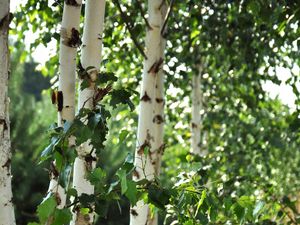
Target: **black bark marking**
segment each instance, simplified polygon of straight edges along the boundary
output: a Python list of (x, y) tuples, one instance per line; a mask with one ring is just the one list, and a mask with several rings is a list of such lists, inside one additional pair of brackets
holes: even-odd
[(4, 126), (4, 130), (7, 130), (8, 128), (8, 127), (7, 123), (5, 119), (0, 119), (0, 125), (3, 125)]
[(140, 100), (142, 101), (149, 102), (147, 101), (151, 102), (151, 99), (147, 93), (146, 91), (145, 93)]
[(72, 47), (78, 47), (80, 46), (82, 42), (81, 43), (80, 35), (79, 31), (74, 28), (72, 28), (71, 31), (71, 37), (69, 41), (69, 46)]
[(51, 94), (51, 100), (52, 104), (56, 104), (57, 102), (57, 91), (55, 91), (53, 90)]
[(57, 169), (56, 168), (56, 167), (52, 161), (50, 164), (50, 175), (53, 175), (55, 179), (56, 178), (59, 176), (59, 173)]
[(56, 192), (55, 195), (55, 199), (57, 203), (57, 205), (60, 205), (61, 203), (61, 197), (60, 197), (58, 192)]
[(63, 40), (62, 43), (65, 45), (69, 47), (76, 48), (80, 46), (82, 42), (81, 43), (80, 35), (79, 31), (77, 29), (73, 28), (71, 30), (70, 38), (66, 29), (64, 28), (62, 28), (61, 31), (61, 36)]
[(146, 148), (147, 147), (151, 148), (149, 147), (151, 146), (149, 141), (147, 139), (139, 148), (137, 152), (138, 155), (143, 155)]
[(131, 209), (130, 212), (134, 217), (138, 216), (138, 213), (135, 211), (137, 210)]
[(138, 180), (140, 177), (140, 175), (136, 169), (134, 169), (133, 172), (133, 176), (137, 178)]
[(1, 30), (3, 26), (7, 26), (8, 28), (8, 26), (12, 20), (13, 18), (13, 14), (11, 13), (6, 14), (3, 18), (0, 19), (0, 28)]
[(160, 115), (155, 115), (153, 119), (153, 123), (160, 124), (164, 123), (164, 118)]
[(159, 60), (153, 63), (153, 64), (148, 71), (148, 73), (150, 73), (157, 74), (161, 68), (161, 66), (164, 60), (162, 59), (164, 58), (160, 58)]
[(79, 4), (78, 4), (76, 0), (65, 0), (65, 3), (68, 5), (77, 7), (81, 5)]
[(8, 171), (9, 169), (11, 164), (11, 160), (9, 157), (6, 162), (2, 165), (2, 168), (5, 168), (6, 167)]
[(199, 126), (197, 124), (193, 123), (192, 124), (192, 128), (197, 128)]
[(159, 150), (157, 150), (159, 154), (163, 155), (166, 147), (166, 144), (164, 143), (157, 149)]
[(57, 109), (60, 113), (63, 109), (63, 92), (62, 91), (58, 91), (57, 94)]
[(160, 103), (164, 103), (164, 99), (160, 98), (156, 98), (156, 100), (155, 98), (156, 102), (160, 104)]

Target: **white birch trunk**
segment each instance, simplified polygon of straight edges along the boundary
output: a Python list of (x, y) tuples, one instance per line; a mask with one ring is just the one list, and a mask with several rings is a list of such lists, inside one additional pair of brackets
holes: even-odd
[(0, 224), (7, 225), (14, 225), (15, 223), (14, 209), (12, 201), (11, 172), (11, 156), (10, 133), (9, 109), (8, 86), (8, 77), (9, 61), (8, 38), (8, 32), (10, 16), (9, 13), (9, 0), (0, 0)]
[[(73, 122), (75, 115), (75, 88), (76, 66), (76, 62), (77, 48), (80, 43), (79, 38), (79, 29), (81, 9), (82, 0), (65, 0), (61, 29), (60, 47), (59, 58), (59, 84), (58, 91), (62, 93), (63, 101), (62, 110), (58, 112), (58, 126), (63, 126), (63, 121)], [(57, 196), (58, 202), (58, 208), (63, 208), (66, 203), (66, 193), (64, 189), (58, 182), (58, 177), (52, 173), (48, 191), (48, 193), (52, 193)], [(75, 143), (70, 143), (71, 145)]]
[[(104, 26), (105, 6), (105, 0), (87, 0), (85, 8), (85, 19), (83, 37), (83, 41), (81, 59), (81, 63), (84, 69), (88, 67), (95, 67), (88, 72), (92, 80), (96, 79), (97, 74), (99, 71), (102, 58), (102, 39)], [(89, 195), (94, 193), (94, 186), (86, 179), (88, 171), (94, 169), (96, 165), (96, 161), (93, 161), (90, 169), (89, 163), (84, 158), (93, 150), (89, 143), (85, 143), (77, 149), (78, 153), (78, 156), (75, 160), (73, 178), (73, 185), (79, 196), (84, 193)], [(82, 107), (91, 109), (94, 107), (93, 100), (95, 92), (95, 86), (92, 82), (89, 87), (81, 91), (79, 87), (79, 96), (78, 109), (79, 111)], [(94, 213), (92, 212), (87, 215), (80, 214), (80, 210), (78, 208), (73, 215), (73, 219), (71, 224), (82, 225), (92, 224), (94, 220)], [(94, 153), (93, 157), (96, 157)]]
[[(144, 61), (142, 82), (140, 96), (139, 116), (137, 138), (137, 145), (135, 155), (135, 163), (136, 170), (133, 177), (134, 180), (140, 180), (142, 179), (153, 180), (157, 174), (159, 169), (158, 154), (157, 152), (162, 145), (163, 125), (163, 74), (162, 69), (164, 56), (163, 53), (165, 46), (165, 41), (161, 35), (161, 31), (166, 14), (165, 1), (159, 0), (148, 0), (148, 11), (149, 17), (148, 21), (150, 25), (146, 33), (146, 54), (147, 58)], [(157, 216), (151, 217), (151, 213), (148, 205), (146, 205), (143, 201), (139, 201), (136, 206), (132, 207), (130, 211), (130, 225), (152, 225), (157, 224)]]
[(200, 65), (199, 68), (199, 73), (193, 76), (192, 81), (192, 110), (191, 131), (191, 149), (192, 153), (196, 155), (203, 156), (205, 155), (205, 151), (201, 151), (201, 122), (201, 116), (200, 112), (202, 108), (202, 100), (201, 83), (202, 69)]

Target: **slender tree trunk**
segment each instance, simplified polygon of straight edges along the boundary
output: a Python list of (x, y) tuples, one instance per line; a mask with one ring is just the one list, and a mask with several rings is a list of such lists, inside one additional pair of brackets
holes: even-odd
[(201, 146), (200, 148), (201, 142), (201, 116), (200, 112), (202, 108), (202, 100), (201, 83), (202, 69), (200, 65), (198, 74), (195, 74), (192, 79), (192, 111), (191, 132), (191, 150), (195, 155), (199, 155), (201, 156), (205, 155), (205, 151), (201, 151)]
[[(136, 170), (133, 179), (138, 180), (144, 179), (153, 180), (157, 174), (159, 168), (158, 163), (159, 156), (158, 152), (163, 145), (162, 135), (163, 123), (163, 74), (162, 69), (164, 57), (163, 53), (165, 45), (165, 41), (161, 34), (161, 32), (166, 13), (165, 0), (148, 0), (148, 11), (149, 17), (148, 21), (150, 26), (146, 33), (146, 54), (147, 58), (144, 61), (142, 82), (140, 96), (140, 102), (137, 138), (137, 145), (135, 155), (135, 162)], [(157, 223), (157, 216), (151, 217), (151, 213), (148, 205), (144, 204), (144, 201), (139, 201), (136, 206), (132, 207), (130, 211), (130, 225), (150, 225)], [(158, 139), (156, 135), (160, 135)]]
[[(81, 62), (83, 68), (94, 67), (88, 71), (91, 81), (95, 81), (97, 75), (99, 71), (102, 58), (102, 38), (104, 25), (105, 7), (105, 0), (87, 0), (85, 10), (85, 18), (82, 49)], [(73, 183), (74, 188), (76, 189), (79, 196), (84, 193), (89, 195), (94, 193), (94, 186), (86, 179), (87, 173), (96, 167), (96, 161), (93, 161), (90, 169), (89, 164), (91, 163), (85, 160), (86, 156), (91, 153), (92, 147), (89, 143), (85, 143), (77, 149), (78, 152), (78, 156), (75, 160), (74, 166)], [(93, 109), (94, 105), (93, 99), (95, 94), (95, 86), (93, 82), (91, 82), (89, 87), (81, 91), (79, 90), (79, 96), (78, 109), (84, 108)], [(73, 216), (73, 220), (71, 224), (82, 225), (92, 224), (94, 220), (94, 213), (92, 212), (87, 215), (80, 214), (80, 210), (78, 207)], [(93, 158), (96, 158), (95, 154), (93, 152)]]
[[(62, 24), (61, 29), (60, 49), (59, 56), (59, 69), (60, 73), (59, 75), (58, 100), (58, 126), (63, 126), (64, 121), (71, 122), (74, 120), (75, 114), (75, 88), (76, 66), (76, 60), (77, 48), (80, 44), (79, 29), (80, 17), (82, 0), (65, 0), (63, 12)], [(55, 194), (58, 201), (58, 208), (63, 208), (66, 203), (66, 194), (64, 189), (58, 182), (58, 177), (53, 173), (51, 173), (51, 178), (49, 186), (48, 192)], [(74, 144), (74, 140), (69, 140), (71, 146)]]
[(8, 38), (8, 34), (10, 18), (9, 9), (9, 0), (0, 0), (0, 224), (11, 225), (15, 225), (14, 209), (12, 201), (11, 172), (11, 153), (10, 132), (9, 109), (8, 86), (8, 73), (9, 61)]

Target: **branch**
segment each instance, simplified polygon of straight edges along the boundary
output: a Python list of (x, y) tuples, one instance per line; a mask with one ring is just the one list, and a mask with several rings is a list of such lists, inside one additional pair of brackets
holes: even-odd
[(136, 4), (138, 8), (140, 11), (141, 15), (144, 20), (147, 27), (147, 28), (151, 29), (151, 27), (149, 23), (149, 22), (145, 16), (145, 13), (141, 4), (139, 0), (136, 0)]
[(135, 45), (138, 49), (139, 51), (146, 60), (147, 58), (147, 57), (142, 47), (137, 40), (134, 35), (134, 32), (133, 32), (131, 24), (127, 23), (128, 19), (127, 15), (123, 12), (121, 6), (119, 2), (119, 0), (113, 0), (113, 2), (117, 7), (117, 8), (120, 13), (122, 19), (126, 26)]
[(167, 24), (168, 21), (172, 11), (174, 3), (174, 0), (171, 0), (167, 13), (165, 17), (165, 19), (162, 27), (161, 32), (162, 37), (166, 38), (166, 34), (165, 31)]

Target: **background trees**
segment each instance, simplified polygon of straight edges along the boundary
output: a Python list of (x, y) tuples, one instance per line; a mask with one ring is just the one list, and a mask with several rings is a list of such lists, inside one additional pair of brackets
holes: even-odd
[[(166, 76), (165, 83), (166, 91), (165, 110), (165, 152), (162, 162), (162, 172), (159, 181), (144, 191), (137, 192), (136, 197), (147, 196), (149, 203), (156, 206), (154, 212), (160, 208), (160, 222), (186, 224), (222, 224), (226, 222), (247, 224), (297, 223), (297, 216), (292, 217), (287, 212), (287, 207), (298, 214), (293, 204), (299, 190), (299, 152), (297, 148), (299, 143), (298, 82), (298, 68), (299, 6), (298, 1), (234, 1), (198, 1), (174, 2), (168, 26), (164, 72)], [(120, 6), (125, 15), (121, 16), (119, 7), (111, 2), (107, 3), (104, 39), (103, 60), (100, 71), (114, 72), (119, 79), (115, 87), (131, 90), (131, 99), (136, 106), (139, 102), (138, 85), (141, 79), (142, 63), (142, 54), (139, 48), (143, 49), (146, 27), (147, 5), (140, 1), (120, 1)], [(34, 179), (25, 174), (34, 169), (39, 173), (44, 173), (39, 168), (33, 168), (20, 159), (21, 155), (27, 159), (38, 158), (38, 153), (32, 154), (34, 148), (38, 152), (46, 143), (36, 140), (37, 122), (47, 127), (51, 116), (36, 120), (48, 103), (31, 100), (33, 104), (25, 104), (31, 115), (29, 125), (22, 125), (22, 112), (16, 107), (12, 107), (12, 124), (13, 150), (29, 148), (29, 150), (16, 153), (13, 159), (13, 171), (19, 171), (26, 179), (20, 181), (15, 174), (16, 187), (14, 191), (17, 205), (17, 216), (22, 221), (26, 217), (31, 221), (35, 220), (35, 211), (26, 209), (21, 205), (28, 197), (21, 182), (29, 182)], [(111, 111), (112, 116), (108, 123), (109, 131), (105, 144), (106, 148), (99, 153), (99, 165), (106, 176), (100, 176), (103, 183), (96, 185), (96, 192), (118, 180), (131, 184), (129, 176), (122, 177), (118, 172), (128, 152), (132, 152), (136, 143), (137, 111), (130, 112), (124, 105)], [(16, 13), (12, 25), (18, 28), (11, 31), (22, 39), (22, 32), (28, 29), (41, 33), (32, 46), (32, 50), (40, 43), (48, 44), (51, 40), (58, 40), (59, 24), (62, 14), (62, 2), (56, 2), (54, 6), (48, 5), (43, 1), (28, 1), (20, 13)], [(200, 158), (190, 153), (190, 141), (192, 77), (198, 74), (200, 62), (202, 66), (201, 88), (203, 97), (201, 136), (201, 150), (206, 151), (206, 156)], [(101, 199), (103, 215), (97, 220), (99, 224), (128, 224), (129, 204), (128, 200), (129, 192), (124, 191), (125, 196), (109, 199)], [(277, 99), (271, 99), (264, 88), (265, 82), (270, 81), (276, 84), (283, 83), (275, 73), (278, 67), (285, 68), (292, 73), (287, 81), (296, 95), (295, 110), (290, 109)], [(58, 66), (58, 58), (54, 55), (41, 71), (50, 76), (56, 74)], [(40, 193), (46, 193), (45, 184), (38, 185)], [(41, 200), (41, 195), (35, 194), (31, 198)], [(40, 180), (46, 179), (45, 175), (40, 174)], [(17, 73), (13, 72), (12, 77), (17, 79)], [(17, 142), (21, 136), (24, 142)], [(25, 96), (20, 103), (27, 101)], [(11, 91), (14, 86), (11, 79)], [(36, 205), (39, 200), (32, 200)], [(129, 159), (126, 165), (132, 164)], [(18, 170), (25, 167), (29, 170)], [(19, 130), (18, 136), (13, 135)]]

